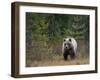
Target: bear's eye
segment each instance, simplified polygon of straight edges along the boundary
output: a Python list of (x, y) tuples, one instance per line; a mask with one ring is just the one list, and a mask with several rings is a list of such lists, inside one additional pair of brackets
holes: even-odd
[(66, 42), (64, 45), (66, 46)]
[(70, 43), (66, 44), (69, 46), (70, 46)]

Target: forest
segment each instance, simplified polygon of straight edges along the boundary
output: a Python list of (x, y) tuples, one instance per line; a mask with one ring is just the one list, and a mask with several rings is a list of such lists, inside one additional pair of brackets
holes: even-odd
[[(81, 15), (63, 14), (58, 14), (40, 13), (36, 13), (26, 12), (26, 46), (26, 67), (44, 66), (48, 66), (63, 65), (76, 65), (85, 64), (89, 64), (89, 15)], [(78, 54), (76, 59), (75, 60), (71, 60), (65, 61), (63, 60), (62, 51), (62, 47), (63, 39), (68, 37), (72, 37), (75, 38), (78, 44), (78, 48), (77, 52)]]

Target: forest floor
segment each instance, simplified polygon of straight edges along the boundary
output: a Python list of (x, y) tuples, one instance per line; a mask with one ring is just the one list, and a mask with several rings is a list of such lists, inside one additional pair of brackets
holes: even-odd
[(89, 57), (84, 56), (80, 55), (79, 55), (74, 59), (72, 61), (72, 58), (71, 60), (69, 56), (69, 59), (65, 61), (63, 58), (63, 56), (56, 56), (55, 59), (51, 60), (45, 60), (45, 59), (41, 61), (29, 61), (31, 60), (27, 61), (26, 66), (27, 67), (34, 67), (47, 66), (56, 66), (69, 65), (76, 65), (89, 64)]

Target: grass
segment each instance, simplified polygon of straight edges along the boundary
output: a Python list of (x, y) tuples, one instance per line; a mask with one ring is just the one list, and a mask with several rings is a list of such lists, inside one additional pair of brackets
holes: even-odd
[(62, 49), (62, 44), (58, 43), (60, 44), (49, 44), (51, 43), (47, 44), (46, 42), (42, 41), (33, 42), (34, 45), (30, 48), (28, 48), (30, 49), (26, 48), (26, 67), (32, 67), (47, 66), (54, 66), (69, 65), (76, 65), (89, 64), (89, 48), (88, 44), (86, 44), (85, 40), (78, 40), (80, 41), (76, 41), (78, 42), (78, 46), (77, 55), (75, 59), (71, 60), (69, 56), (68, 58), (69, 58), (66, 62), (63, 58), (63, 54), (61, 54), (62, 52), (61, 47)]
[(54, 56), (55, 57), (51, 60), (44, 60), (46, 59), (39, 61), (34, 60), (36, 61), (32, 60), (34, 61), (31, 60), (28, 60), (26, 66), (27, 67), (33, 67), (46, 66), (55, 66), (68, 65), (78, 65), (85, 64), (89, 64), (89, 57), (88, 57), (78, 54), (76, 58), (72, 60), (72, 58), (71, 60), (69, 56), (69, 59), (66, 61), (64, 60), (62, 55), (58, 55)]

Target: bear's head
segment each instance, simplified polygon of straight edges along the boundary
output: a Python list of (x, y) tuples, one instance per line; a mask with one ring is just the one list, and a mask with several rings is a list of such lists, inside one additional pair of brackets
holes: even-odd
[(68, 38), (64, 39), (64, 50), (66, 51), (67, 50), (71, 50), (73, 47), (71, 38)]

